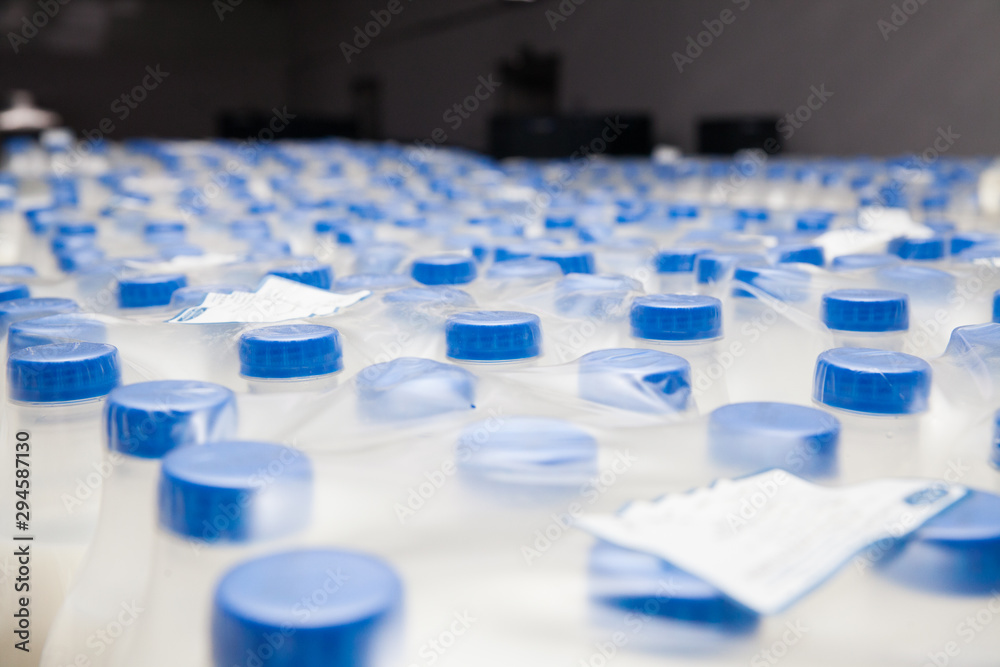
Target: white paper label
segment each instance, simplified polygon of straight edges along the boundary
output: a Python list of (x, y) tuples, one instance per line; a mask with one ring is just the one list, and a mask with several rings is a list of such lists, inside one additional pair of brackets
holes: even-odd
[(368, 297), (372, 292), (364, 290), (348, 294), (337, 294), (276, 276), (268, 276), (255, 292), (209, 293), (200, 305), (186, 309), (167, 322), (185, 324), (238, 323), (275, 323), (289, 320), (331, 315)]
[(931, 480), (909, 479), (885, 479), (842, 487), (822, 487), (780, 470), (772, 470), (749, 477), (718, 481), (712, 486), (681, 494), (671, 494), (652, 502), (634, 502), (615, 515), (587, 515), (578, 521), (580, 527), (605, 540), (627, 548), (653, 554), (710, 583), (745, 606), (764, 614), (778, 613), (825, 580), (861, 550), (880, 539), (904, 536), (965, 495), (967, 489)]

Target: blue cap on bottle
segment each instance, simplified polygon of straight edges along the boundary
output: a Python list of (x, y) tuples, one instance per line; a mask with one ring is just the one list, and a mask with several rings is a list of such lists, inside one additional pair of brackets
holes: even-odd
[(945, 256), (945, 240), (940, 237), (932, 237), (928, 238), (898, 238), (890, 242), (888, 250), (902, 259), (924, 261), (940, 259)]
[(92, 314), (76, 313), (65, 313), (12, 322), (8, 330), (8, 355), (14, 352), (28, 347), (58, 343), (80, 342), (101, 343), (106, 342), (106, 328), (104, 323)]
[(384, 303), (399, 305), (436, 305), (458, 307), (468, 307), (474, 305), (475, 301), (467, 292), (456, 288), (445, 286), (422, 286), (401, 289), (386, 293), (382, 298)]
[(705, 253), (697, 256), (695, 260), (695, 271), (696, 281), (700, 284), (708, 284), (722, 281), (729, 277), (737, 264), (745, 266), (766, 265), (766, 261), (762, 256), (749, 253), (728, 254), (710, 253)]
[(314, 231), (318, 234), (324, 234), (336, 231), (349, 225), (349, 221), (346, 217), (339, 219), (329, 219), (319, 220), (314, 223)]
[(505, 419), (498, 427), (489, 420), (474, 423), (463, 429), (456, 446), (458, 466), (464, 475), (493, 483), (546, 486), (571, 486), (575, 488), (597, 473), (598, 443), (590, 433), (568, 421), (536, 417), (513, 417)]
[(44, 297), (42, 298), (23, 298), (0, 302), (0, 331), (5, 333), (11, 324), (18, 321), (37, 318), (55, 314), (76, 312), (80, 309), (73, 299)]
[(539, 259), (529, 258), (524, 259), (504, 261), (495, 263), (487, 270), (486, 277), (490, 279), (516, 279), (539, 280), (561, 277), (563, 273), (560, 266), (552, 262)]
[(185, 276), (180, 274), (167, 274), (165, 275), (152, 275), (129, 278), (124, 278), (119, 281), (119, 307), (124, 308), (138, 308), (168, 305), (174, 292), (179, 289), (187, 286), (187, 280)]
[(574, 227), (577, 224), (574, 216), (570, 214), (548, 214), (545, 219), (545, 227), (548, 229), (566, 229)]
[(575, 250), (566, 249), (568, 250), (550, 250), (539, 254), (538, 258), (545, 261), (555, 262), (561, 269), (564, 274), (592, 274), (595, 270), (595, 262), (593, 254), (589, 251)]
[(1000, 245), (1000, 235), (989, 232), (984, 232), (969, 231), (954, 234), (950, 240), (950, 254), (956, 255), (970, 248), (982, 245)]
[(1000, 495), (971, 489), (966, 496), (928, 520), (902, 541), (891, 558), (886, 558), (882, 571), (894, 579), (915, 587), (948, 594), (981, 595), (995, 593), (1000, 584)]
[(54, 254), (66, 254), (84, 250), (97, 250), (93, 236), (83, 235), (71, 235), (69, 236), (56, 236), (51, 239), (50, 243), (50, 247)]
[(760, 618), (758, 614), (734, 601), (709, 583), (690, 574), (653, 555), (628, 549), (600, 540), (591, 551), (589, 567), (589, 588), (594, 602), (645, 617), (652, 617), (685, 622), (690, 628), (699, 627), (709, 628), (725, 634), (742, 635), (751, 632), (758, 626)]
[(230, 439), (236, 435), (237, 419), (235, 395), (228, 388), (212, 383), (189, 380), (164, 380), (131, 384), (117, 387), (108, 396), (105, 408), (108, 447), (113, 451), (139, 458), (156, 459), (161, 458), (174, 448)]
[(695, 261), (698, 255), (708, 253), (708, 249), (678, 248), (673, 248), (660, 251), (656, 256), (655, 261), (655, 266), (658, 273), (689, 273), (693, 271), (695, 266)]
[(453, 359), (471, 361), (511, 361), (537, 357), (541, 352), (542, 333), (540, 320), (536, 315), (513, 311), (470, 311), (449, 316), (445, 326), (447, 356)]
[(920, 358), (903, 353), (864, 348), (835, 348), (820, 354), (817, 360), (812, 397), (823, 405), (860, 413), (894, 415), (915, 414), (927, 411), (932, 377), (931, 365)]
[(341, 370), (343, 366), (341, 342), (339, 332), (334, 328), (320, 325), (295, 324), (264, 327), (246, 332), (241, 335), (239, 345), (240, 372), (244, 377), (267, 379), (284, 379), (310, 377), (329, 374)]
[(80, 342), (43, 345), (25, 348), (15, 352), (9, 357), (7, 365), (8, 391), (12, 400), (28, 403), (55, 403), (85, 400), (105, 396), (120, 383), (121, 375), (119, 355), (116, 348), (107, 344)]
[(997, 290), (993, 295), (992, 318), (993, 323), (1000, 322), (1000, 290)]
[(347, 225), (337, 228), (335, 231), (337, 243), (343, 245), (358, 245), (375, 240), (375, 235), (374, 227), (361, 225)]
[[(243, 664), (253, 658), (261, 665), (272, 667), (366, 667), (382, 663), (386, 646), (395, 644), (394, 636), (402, 611), (402, 584), (397, 574), (381, 560), (362, 553), (325, 549), (309, 549), (266, 555), (237, 565), (223, 576), (215, 590), (211, 630), (213, 665)], [(303, 600), (309, 601), (308, 608), (303, 607)]]
[(395, 289), (410, 286), (414, 283), (408, 275), (394, 273), (387, 273), (383, 274), (353, 274), (336, 279), (334, 286), (334, 292), (353, 292), (361, 290), (368, 290), (375, 291)]
[(28, 286), (23, 284), (8, 284), (0, 284), (0, 302), (28, 298), (30, 297), (30, 292)]
[(894, 255), (884, 254), (874, 254), (861, 253), (838, 256), (832, 260), (832, 268), (838, 270), (860, 270), (886, 267), (898, 265), (900, 261), (898, 257)]
[(422, 418), (444, 413), (474, 408), (476, 377), (464, 368), (423, 358), (401, 357), (391, 361), (372, 365), (362, 370), (356, 378), (359, 406), (364, 417), (376, 420), (390, 419), (394, 420)]
[(186, 233), (186, 228), (184, 224), (180, 222), (167, 222), (150, 222), (146, 223), (143, 229), (143, 235), (146, 242), (152, 244), (158, 245), (177, 244), (183, 243)]
[(823, 211), (803, 211), (798, 214), (796, 218), (796, 228), (799, 231), (814, 232), (823, 232), (828, 229), (834, 217), (833, 212)]
[(746, 402), (723, 406), (713, 411), (709, 418), (709, 449), (713, 458), (721, 464), (738, 468), (748, 473), (767, 468), (778, 467), (800, 476), (818, 477), (835, 474), (837, 466), (837, 448), (841, 427), (838, 419), (825, 411), (811, 407), (777, 402)]
[(909, 299), (906, 293), (884, 290), (855, 289), (840, 289), (823, 294), (821, 308), (821, 319), (828, 328), (838, 331), (859, 332), (883, 332), (904, 331), (908, 329), (909, 319)]
[(417, 282), (427, 285), (445, 285), (466, 284), (472, 282), (477, 276), (476, 262), (473, 257), (461, 255), (439, 255), (419, 258), (414, 261), (412, 267), (412, 276)]
[(722, 304), (718, 299), (709, 296), (695, 295), (660, 294), (636, 297), (633, 301), (630, 313), (631, 334), (637, 338), (666, 341), (685, 341), (708, 340), (719, 338), (722, 334)]
[(281, 266), (268, 271), (268, 275), (272, 275), (321, 289), (326, 290), (331, 288), (333, 281), (333, 272), (331, 267), (314, 260), (305, 260), (295, 263)]
[(61, 236), (95, 236), (97, 233), (96, 225), (89, 223), (84, 223), (65, 223), (57, 225), (56, 230), (56, 235)]
[(311, 517), (313, 476), (311, 463), (303, 452), (274, 444), (238, 441), (221, 441), (174, 449), (163, 457), (158, 493), (159, 523), (161, 527), (184, 538), (205, 542), (246, 542), (278, 538), (292, 534), (306, 527)]
[(823, 266), (825, 262), (823, 247), (811, 245), (798, 245), (796, 246), (779, 246), (774, 250), (778, 263), (796, 263), (809, 264), (817, 266)]
[(767, 267), (738, 267), (735, 271), (733, 277), (734, 282), (742, 284), (750, 288), (734, 285), (732, 292), (733, 296), (743, 298), (757, 298), (761, 294), (782, 301), (790, 302), (803, 301), (808, 297), (808, 287), (811, 277), (807, 272), (784, 267), (775, 268)]
[(579, 391), (581, 397), (587, 400), (627, 410), (650, 413), (662, 413), (682, 411), (690, 407), (691, 387), (691, 371), (689, 363), (681, 357), (663, 351), (628, 348), (601, 350), (589, 353), (580, 358)]

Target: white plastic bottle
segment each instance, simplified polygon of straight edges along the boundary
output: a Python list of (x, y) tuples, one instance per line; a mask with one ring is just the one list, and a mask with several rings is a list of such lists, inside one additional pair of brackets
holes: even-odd
[[(389, 667), (398, 664), (403, 626), (403, 585), (398, 574), (381, 559), (362, 553), (329, 549), (311, 549), (277, 553), (241, 563), (224, 574), (215, 589), (211, 629), (212, 639), (212, 661), (204, 667), (231, 667), (235, 665), (284, 665), (300, 667)], [(311, 602), (308, 608), (302, 604), (303, 599)]]
[(829, 410), (840, 419), (843, 429), (840, 444), (839, 479), (846, 483), (888, 476), (913, 476), (921, 474), (926, 454), (921, 436), (920, 418), (929, 408), (932, 373), (930, 365), (922, 359), (903, 353), (863, 348), (835, 348), (820, 354), (816, 364), (813, 397), (819, 406)]
[[(11, 641), (2, 642), (0, 653), (4, 666), (36, 665), (50, 627), (96, 529), (102, 481), (110, 472), (101, 454), (101, 414), (105, 396), (120, 383), (120, 363), (117, 350), (110, 345), (89, 343), (68, 343), (29, 347), (16, 352), (8, 359), (7, 370), (9, 392), (4, 423), (4, 456), (12, 464), (4, 466), (3, 480), (5, 488), (19, 491), (6, 494), (0, 508), (4, 515), (20, 522), (18, 536), (32, 539), (20, 541), (5, 540), (3, 559), (4, 571), (17, 571), (15, 548), (30, 550), (30, 577), (22, 591), (30, 606), (30, 654), (15, 650)], [(8, 637), (14, 636), (18, 621), (15, 615), (21, 597), (6, 589), (0, 599), (0, 625)]]
[(174, 449), (232, 438), (236, 432), (236, 406), (234, 393), (221, 386), (203, 382), (166, 380), (120, 386), (108, 395), (105, 413), (107, 438), (106, 467), (111, 470), (102, 485), (102, 505), (95, 536), (79, 573), (53, 625), (40, 663), (45, 667), (59, 667), (73, 664), (108, 665), (121, 637), (131, 631), (149, 573), (153, 551), (157, 510), (156, 485), (162, 457)]
[(268, 551), (285, 549), (311, 522), (313, 491), (313, 474), (310, 460), (300, 451), (266, 443), (229, 441), (175, 449), (163, 459), (158, 489), (159, 525), (150, 577), (139, 604), (143, 609), (130, 636), (113, 658), (113, 666), (171, 667), (180, 664), (202, 667), (211, 665), (211, 632), (212, 594), (221, 575), (237, 563)]
[(700, 412), (705, 413), (729, 401), (725, 373), (717, 357), (720, 351), (718, 345), (722, 337), (722, 303), (717, 298), (703, 295), (662, 295), (637, 296), (633, 301), (630, 313), (631, 332), (637, 346), (669, 352), (685, 358), (691, 365), (692, 383), (696, 404)]

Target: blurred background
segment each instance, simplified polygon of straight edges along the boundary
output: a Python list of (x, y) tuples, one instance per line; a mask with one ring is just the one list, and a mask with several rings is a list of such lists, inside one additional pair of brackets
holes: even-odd
[[(565, 155), (610, 121), (624, 128), (609, 153), (648, 153), (656, 144), (670, 144), (688, 152), (725, 153), (757, 145), (799, 154), (892, 154), (926, 149), (944, 132), (952, 136), (952, 154), (1000, 154), (1000, 3), (995, 0), (842, 0), (838, 2), (799, 2), (791, 0), (535, 0), (336, 0), (6, 0), (0, 4), (0, 90), (8, 100), (15, 89), (31, 92), (38, 107), (56, 112), (77, 134), (100, 132), (105, 138), (255, 136), (279, 114), (283, 137), (343, 136), (456, 145), (500, 155)], [(9, 133), (27, 127), (10, 111), (3, 126)]]

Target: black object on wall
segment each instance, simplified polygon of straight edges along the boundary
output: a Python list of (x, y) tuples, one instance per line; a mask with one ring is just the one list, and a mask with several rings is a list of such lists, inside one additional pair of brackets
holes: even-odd
[(777, 127), (778, 117), (747, 117), (703, 118), (698, 121), (698, 149), (700, 153), (730, 155), (740, 150), (757, 149), (764, 150), (771, 155), (781, 151), (782, 146)]
[(563, 158), (584, 154), (632, 155), (649, 155), (652, 149), (652, 122), (649, 116), (632, 114), (612, 114), (603, 115), (545, 116), (495, 116), (491, 122), (490, 152), (497, 158), (514, 157)]

